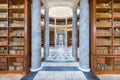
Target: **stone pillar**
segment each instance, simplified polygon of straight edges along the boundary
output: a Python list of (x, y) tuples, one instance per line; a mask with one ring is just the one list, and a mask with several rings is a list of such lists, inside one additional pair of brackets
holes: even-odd
[(56, 47), (56, 41), (57, 43), (56, 38), (56, 27), (54, 27), (54, 47)]
[(67, 33), (67, 18), (65, 19), (66, 29), (65, 33), (66, 35), (66, 43), (65, 44), (67, 48), (67, 42), (68, 44), (67, 40), (68, 42)]
[(45, 11), (44, 15), (45, 14), (44, 27), (44, 58), (47, 58), (49, 55), (49, 8), (45, 6), (44, 11)]
[(31, 59), (31, 72), (35, 72), (40, 70), (41, 64), (41, 29), (40, 20), (41, 22), (40, 15), (40, 0), (32, 0), (32, 40), (31, 38), (32, 42), (30, 43), (32, 43), (31, 47), (32, 46), (31, 56), (32, 54)]
[(79, 51), (80, 59), (80, 70), (84, 71), (85, 72), (89, 72), (90, 71), (89, 64), (89, 56), (90, 58), (89, 53), (89, 45), (90, 47), (89, 43), (90, 39), (89, 41), (89, 34), (90, 36), (89, 29), (90, 26), (89, 21), (89, 0), (80, 0), (80, 24), (79, 28), (80, 32), (79, 36), (80, 48), (79, 47), (80, 53)]
[(76, 35), (77, 23), (77, 6), (75, 6), (73, 7), (73, 11), (72, 24), (72, 56), (76, 58), (77, 58), (77, 44)]
[(56, 34), (57, 36), (56, 31), (56, 18), (53, 20), (55, 20), (55, 24), (54, 31), (54, 47), (56, 47), (57, 43), (57, 38)]

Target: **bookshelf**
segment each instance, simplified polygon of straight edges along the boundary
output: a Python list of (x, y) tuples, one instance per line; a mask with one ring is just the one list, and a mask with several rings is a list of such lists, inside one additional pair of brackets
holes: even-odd
[[(93, 73), (99, 74), (103, 74), (120, 73), (120, 36), (119, 38), (120, 34), (119, 32), (120, 28), (120, 1), (118, 0), (93, 0), (91, 3), (91, 68)], [(95, 6), (97, 7), (94, 7)]]
[(44, 47), (44, 30), (41, 30), (41, 46)]
[[(49, 36), (49, 46), (54, 47), (54, 31), (50, 30), (52, 31), (49, 31), (50, 35)], [(44, 30), (42, 30), (41, 33), (41, 46), (44, 47)]]
[(30, 17), (29, 19), (30, 13), (28, 13), (28, 9), (30, 12), (30, 1), (28, 0), (1, 0), (0, 3), (0, 73), (27, 73), (29, 71), (30, 63)]
[(67, 43), (68, 47), (71, 47), (72, 45), (72, 31), (67, 31), (67, 41), (68, 39)]
[(49, 40), (50, 38), (49, 43), (50, 41), (49, 45), (53, 47), (54, 47), (54, 31), (50, 31), (50, 33)]

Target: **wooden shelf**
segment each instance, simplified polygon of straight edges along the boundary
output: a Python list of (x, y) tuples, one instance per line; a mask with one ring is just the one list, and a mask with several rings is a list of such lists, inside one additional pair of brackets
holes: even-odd
[[(120, 17), (113, 17), (115, 16), (119, 16), (120, 10), (120, 8), (114, 8), (113, 4), (114, 6), (115, 4), (113, 3), (117, 1), (115, 0), (92, 0), (90, 6), (91, 4), (91, 69), (93, 73), (98, 74), (111, 74), (115, 73), (116, 74), (120, 73), (120, 70), (115, 69), (115, 67), (120, 67), (120, 65), (117, 66), (114, 64), (118, 63), (114, 60), (118, 60), (116, 61), (120, 62), (120, 54), (118, 54), (120, 50), (120, 48), (119, 50), (120, 45), (114, 45), (118, 43), (115, 43), (115, 39), (120, 39), (120, 35), (116, 36), (114, 30), (115, 32), (115, 28), (118, 28), (116, 29), (120, 30), (120, 26), (113, 26), (116, 25), (114, 24), (119, 25), (120, 21)], [(108, 40), (110, 39), (109, 45), (104, 45), (107, 44), (103, 42), (104, 43), (103, 45), (96, 45), (99, 44), (98, 41), (102, 43), (102, 40), (103, 41), (106, 41), (103, 39), (108, 39)], [(104, 32), (105, 35), (103, 37), (102, 30), (109, 30), (111, 31), (111, 35), (110, 36), (106, 36), (107, 33), (109, 33), (108, 31)], [(111, 6), (111, 8), (97, 8), (95, 7), (100, 7), (100, 6), (104, 7), (108, 7)], [(98, 34), (97, 31), (100, 30), (102, 31), (100, 32), (99, 33), (100, 36), (95, 36)], [(116, 2), (120, 4), (120, 0), (116, 0), (118, 1)], [(109, 22), (111, 23), (111, 26), (108, 27), (108, 25), (110, 25)], [(101, 25), (105, 27), (100, 27)], [(117, 14), (119, 15), (114, 15)], [(104, 16), (107, 15), (106, 17)], [(111, 18), (110, 16), (111, 14)], [(105, 13), (107, 14), (104, 14)], [(104, 22), (105, 21), (107, 22)], [(117, 47), (119, 48), (116, 48)]]
[(94, 56), (99, 57), (120, 57), (120, 55), (111, 54), (103, 55), (94, 54)]
[(3, 8), (0, 8), (0, 12), (7, 12), (8, 9), (6, 8), (7, 9)]
[(110, 17), (101, 17), (97, 18), (97, 20), (104, 20), (113, 19)]
[(23, 46), (25, 45), (9, 45), (10, 47), (13, 46), (20, 46), (18, 47)]
[(120, 26), (114, 26), (114, 28), (120, 28)]
[(0, 28), (6, 28), (7, 30), (8, 26), (2, 27), (1, 27), (0, 25)]
[(114, 36), (114, 38), (120, 38), (120, 36)]
[(23, 38), (25, 36), (8, 36), (11, 37), (22, 37)]
[(116, 47), (120, 47), (120, 45), (113, 45)]
[(23, 22), (24, 18), (14, 17), (9, 17), (9, 19), (20, 20), (22, 20)]
[(0, 18), (0, 21), (7, 21), (9, 19), (7, 18)]
[(96, 36), (98, 38), (108, 38), (109, 37), (109, 38), (113, 36)]
[(5, 46), (5, 47), (9, 45), (0, 45), (1, 46)]
[(94, 73), (96, 74), (120, 74), (120, 71), (98, 71), (96, 72)]
[(120, 18), (118, 17), (114, 17), (114, 20), (116, 20), (120, 21)]
[[(8, 8), (6, 9), (2, 8), (2, 10), (0, 7), (0, 13), (8, 13), (8, 17), (6, 18), (0, 18), (1, 25), (0, 26), (0, 33), (3, 34), (4, 34), (4, 30), (5, 32), (6, 30), (7, 34), (6, 36), (2, 36), (1, 34), (0, 38), (1, 42), (5, 39), (8, 44), (4, 45), (0, 45), (1, 54), (0, 55), (0, 62), (4, 62), (7, 64), (5, 65), (0, 65), (0, 74), (9, 74), (7, 73), (19, 74), (17, 73), (23, 74), (28, 72), (30, 67), (30, 61), (31, 43), (30, 41), (31, 37), (30, 39), (31, 29), (30, 31), (31, 27), (31, 23), (30, 19), (31, 13), (31, 4), (30, 6), (31, 2), (28, 0), (20, 0), (22, 1), (16, 0), (2, 0), (1, 2), (0, 0), (0, 4), (2, 3), (6, 4), (5, 7), (7, 4)], [(12, 43), (16, 44), (13, 42), (21, 42), (25, 44), (21, 45), (21, 44), (19, 45), (11, 45)], [(12, 64), (15, 62), (20, 63), (20, 66), (18, 68), (14, 65)], [(24, 5), (24, 8), (10, 8), (13, 7), (23, 7)], [(7, 25), (8, 22), (8, 26), (4, 27), (2, 27), (3, 25)], [(10, 36), (13, 34), (17, 34), (16, 35), (16, 36)], [(12, 69), (11, 66), (15, 68), (14, 70), (10, 70)], [(2, 66), (6, 69), (2, 69), (1, 67)], [(26, 25), (22, 25), (23, 22)], [(9, 54), (11, 53), (17, 53), (15, 54)], [(2, 53), (6, 53), (7, 54), (2, 54)], [(17, 35), (21, 35), (19, 36), (18, 37)], [(26, 16), (24, 17), (21, 16)], [(20, 70), (18, 70), (19, 68)], [(12, 26), (13, 25), (15, 26)], [(21, 69), (20, 68), (21, 66)]]
[(0, 38), (5, 38), (9, 36), (7, 36), (0, 36)]
[(9, 26), (9, 28), (24, 28), (24, 26)]
[(105, 27), (106, 26), (102, 27), (97, 26), (97, 27), (95, 28), (100, 29), (112, 28), (111, 26), (107, 27), (109, 26)]
[(0, 71), (0, 74), (26, 74), (28, 72), (24, 71)]
[(25, 54), (8, 54), (7, 57), (18, 57), (25, 56)]
[(8, 54), (6, 53), (2, 54), (0, 54), (0, 56), (4, 56)]
[(117, 55), (116, 56), (109, 54), (111, 55), (99, 55), (97, 54), (94, 56), (99, 57), (109, 57), (107, 58), (112, 57), (116, 57)]
[(96, 56), (103, 57), (113, 57), (113, 55), (107, 54), (103, 54), (99, 55), (101, 54), (96, 54)]
[(96, 11), (99, 12), (104, 12), (102, 11), (107, 12), (113, 9), (109, 8), (96, 8)]
[(115, 13), (116, 12), (120, 12), (120, 8), (114, 8)]
[(112, 45), (96, 45), (96, 47), (110, 47)]
[(9, 8), (10, 11), (11, 9), (11, 11), (16, 13), (17, 12), (23, 13), (24, 12), (24, 8)]

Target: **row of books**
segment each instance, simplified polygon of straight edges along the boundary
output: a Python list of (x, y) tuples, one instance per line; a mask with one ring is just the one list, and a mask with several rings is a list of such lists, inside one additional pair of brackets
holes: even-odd
[[(10, 5), (10, 8), (24, 8), (24, 4), (20, 5)], [(8, 4), (0, 4), (0, 8), (8, 8)]]
[[(111, 8), (112, 4), (111, 5), (111, 1), (107, 3), (101, 3), (96, 5), (96, 8)], [(113, 6), (113, 8), (120, 8), (120, 3), (114, 3)]]

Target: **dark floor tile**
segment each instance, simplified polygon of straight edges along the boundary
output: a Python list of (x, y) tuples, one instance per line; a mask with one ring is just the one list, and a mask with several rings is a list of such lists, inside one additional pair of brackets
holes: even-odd
[(67, 63), (78, 62), (74, 60), (61, 61), (56, 61), (50, 60), (46, 60), (43, 62), (54, 63)]
[(36, 75), (38, 72), (32, 72), (24, 76), (21, 80), (33, 80)]
[(78, 67), (77, 67), (72, 66), (74, 67), (70, 66), (71, 67), (63, 66), (45, 66), (39, 71), (80, 71)]
[(88, 80), (100, 80), (96, 75), (91, 72), (83, 72), (83, 73), (87, 79)]

